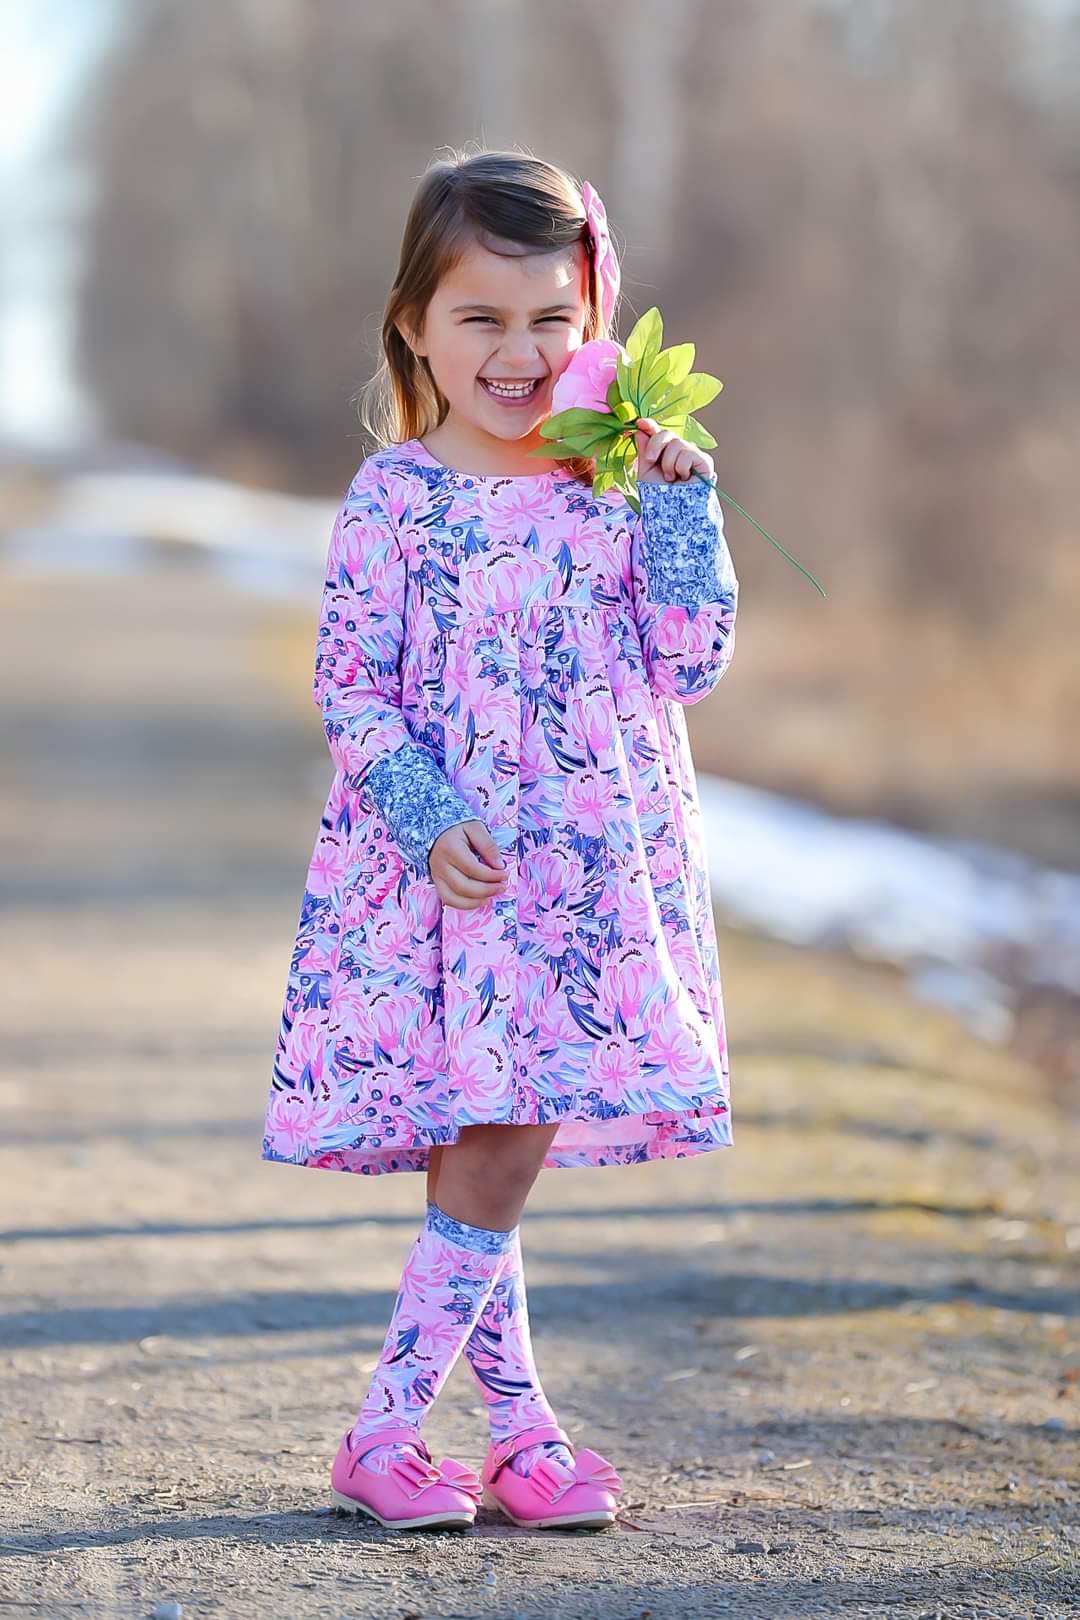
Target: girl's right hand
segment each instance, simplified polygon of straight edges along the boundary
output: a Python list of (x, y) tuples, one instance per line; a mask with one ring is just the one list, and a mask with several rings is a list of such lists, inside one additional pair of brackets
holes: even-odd
[(482, 820), (476, 819), (448, 827), (436, 840), (429, 851), (429, 870), (442, 903), (461, 909), (472, 909), (505, 892), (507, 880), (506, 868), (497, 845)]

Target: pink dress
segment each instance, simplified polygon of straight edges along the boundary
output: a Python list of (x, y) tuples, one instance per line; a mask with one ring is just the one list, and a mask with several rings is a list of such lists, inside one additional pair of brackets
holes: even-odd
[[(712, 692), (732, 659), (738, 587), (714, 487), (700, 480), (640, 484), (640, 516), (613, 490), (599, 496), (557, 462), (532, 477), (479, 476), (448, 469), (415, 438), (369, 455), (349, 487), (330, 538), (313, 685), (335, 769), (300, 907), (266, 1116), (262, 1158), (308, 1167), (373, 1174), (426, 1169), (431, 1146), (455, 1141), (463, 1125), (560, 1123), (544, 1163), (547, 1168), (623, 1164), (696, 1154), (732, 1144), (724, 1014), (702, 822), (684, 709)], [(430, 847), (445, 828), (475, 818), (485, 823), (509, 871), (505, 892), (468, 911), (441, 903), (427, 864)]]

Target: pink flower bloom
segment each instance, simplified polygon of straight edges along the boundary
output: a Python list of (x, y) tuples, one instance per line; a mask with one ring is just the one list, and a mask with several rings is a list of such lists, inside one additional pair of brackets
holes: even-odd
[(578, 407), (607, 412), (610, 408), (607, 402), (607, 391), (616, 374), (617, 355), (628, 356), (622, 345), (607, 339), (595, 339), (580, 345), (555, 383), (552, 396), (552, 414)]

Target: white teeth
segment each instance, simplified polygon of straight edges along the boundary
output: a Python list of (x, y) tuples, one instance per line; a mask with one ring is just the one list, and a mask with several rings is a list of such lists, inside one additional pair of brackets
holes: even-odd
[(481, 379), (490, 391), (510, 397), (524, 397), (534, 391), (539, 385), (539, 380), (535, 380), (526, 384), (509, 384), (496, 382), (490, 379)]

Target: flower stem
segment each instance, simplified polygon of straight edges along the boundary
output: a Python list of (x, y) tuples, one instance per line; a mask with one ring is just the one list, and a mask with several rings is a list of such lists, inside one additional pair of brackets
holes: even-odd
[(810, 581), (825, 599), (826, 593), (814, 577), (786, 549), (746, 512), (734, 498), (722, 491), (715, 482), (706, 478), (695, 470), (693, 476), (711, 487), (726, 500), (779, 550)]

